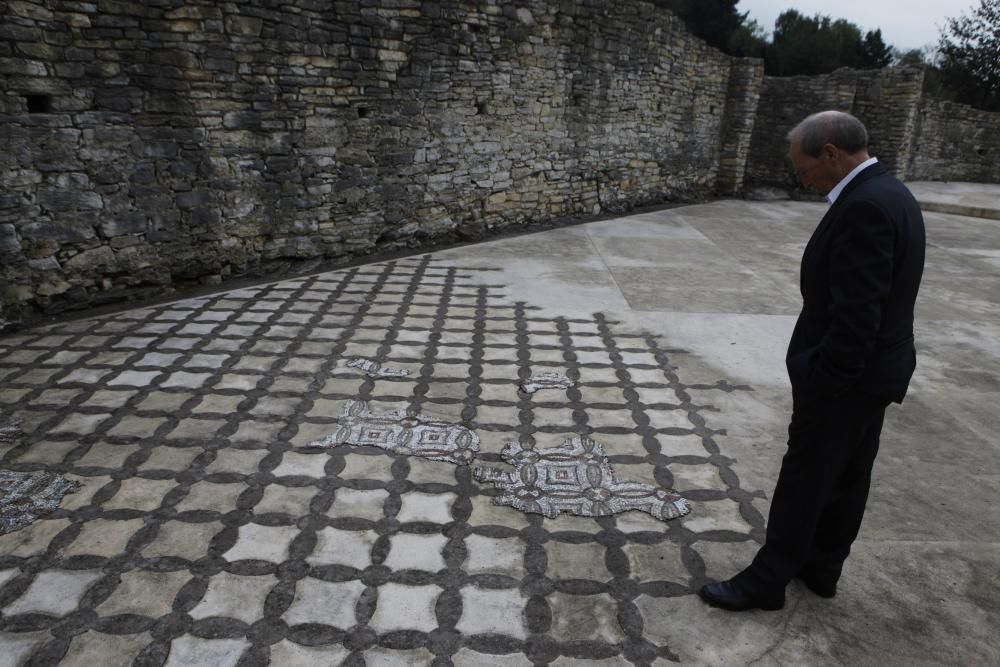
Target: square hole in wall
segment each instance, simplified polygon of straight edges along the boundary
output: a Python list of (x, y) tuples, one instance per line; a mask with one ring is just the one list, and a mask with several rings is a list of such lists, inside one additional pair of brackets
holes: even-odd
[(52, 109), (52, 99), (51, 95), (41, 94), (28, 94), (24, 96), (27, 106), (28, 113), (49, 113)]

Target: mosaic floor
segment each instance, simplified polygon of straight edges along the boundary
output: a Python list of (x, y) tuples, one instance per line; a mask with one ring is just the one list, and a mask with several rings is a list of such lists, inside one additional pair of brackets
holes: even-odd
[[(677, 658), (671, 646), (653, 643), (643, 633), (650, 599), (691, 595), (705, 580), (704, 550), (761, 538), (764, 522), (736, 475), (713, 438), (723, 432), (712, 395), (750, 389), (725, 383), (685, 385), (675, 360), (686, 353), (662, 347), (654, 335), (624, 330), (607, 317), (554, 318), (509, 297), (486, 269), (453, 266), (426, 256), (327, 273), (0, 337), (0, 415), (22, 418), (25, 437), (0, 444), (0, 467), (11, 471), (56, 473), (81, 485), (54, 510), (23, 529), (0, 536), (0, 664), (46, 665), (487, 665), (664, 664)], [(634, 510), (613, 516), (549, 518), (491, 504), (502, 491), (473, 478), (473, 469), (366, 446), (307, 446), (336, 432), (349, 401), (364, 401), (373, 414), (410, 413), (462, 425), (480, 438), (477, 465), (510, 470), (500, 453), (507, 442), (550, 449), (578, 436), (600, 442), (618, 478), (675, 490), (692, 504), (690, 515), (665, 522)], [(543, 373), (563, 374), (572, 384), (527, 393), (524, 384)], [(392, 372), (367, 374), (345, 362), (365, 358)]]

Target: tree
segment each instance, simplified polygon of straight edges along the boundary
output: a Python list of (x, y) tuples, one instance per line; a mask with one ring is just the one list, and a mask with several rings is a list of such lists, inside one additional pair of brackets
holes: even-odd
[(768, 74), (783, 76), (803, 74), (811, 75), (829, 72), (840, 66), (839, 50), (828, 34), (823, 38), (823, 33), (830, 33), (830, 17), (807, 17), (793, 9), (781, 13), (776, 20), (771, 44), (767, 50), (765, 58), (765, 66)]
[(709, 44), (732, 55), (743, 56), (761, 56), (766, 42), (763, 30), (755, 21), (747, 22), (748, 12), (739, 13), (736, 9), (739, 0), (654, 0), (657, 4), (670, 10), (682, 19), (690, 32), (704, 40)]
[(868, 31), (865, 35), (862, 44), (862, 68), (880, 68), (888, 66), (893, 62), (893, 56), (894, 52), (893, 48), (885, 43), (882, 38), (881, 30), (877, 29), (874, 31)]
[(763, 27), (755, 20), (747, 21), (728, 36), (727, 46), (724, 50), (729, 54), (744, 57), (763, 58), (767, 45), (767, 36)]
[(860, 26), (843, 19), (834, 20), (827, 16), (818, 15), (809, 18), (793, 9), (782, 12), (776, 21), (772, 41), (765, 53), (765, 67), (768, 74), (781, 76), (798, 75), (813, 75), (827, 73), (843, 66), (862, 69), (883, 67), (889, 64), (892, 58), (892, 48), (884, 43), (880, 29), (862, 34)]
[(939, 41), (940, 66), (943, 84), (954, 92), (957, 100), (986, 110), (1000, 110), (1000, 0), (980, 0), (980, 5), (968, 16), (948, 19)]
[(930, 59), (924, 49), (912, 49), (905, 51), (893, 50), (892, 64), (899, 66), (926, 66), (930, 65)]

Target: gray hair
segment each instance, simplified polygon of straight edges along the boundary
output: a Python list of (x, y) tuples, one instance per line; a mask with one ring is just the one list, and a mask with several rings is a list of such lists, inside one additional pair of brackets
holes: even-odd
[(854, 154), (868, 147), (868, 133), (863, 123), (851, 114), (838, 111), (823, 111), (809, 116), (803, 120), (788, 133), (787, 138), (789, 142), (799, 141), (802, 154), (813, 157), (818, 157), (824, 144), (831, 144), (849, 154)]

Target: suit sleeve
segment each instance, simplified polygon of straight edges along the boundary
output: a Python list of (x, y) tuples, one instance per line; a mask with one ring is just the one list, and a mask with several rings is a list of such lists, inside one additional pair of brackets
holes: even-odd
[(867, 200), (851, 203), (845, 210), (832, 238), (829, 272), (830, 303), (829, 308), (830, 325), (820, 344), (810, 383), (818, 394), (828, 396), (840, 394), (854, 384), (863, 373), (876, 345), (883, 311), (891, 291), (896, 228), (890, 217), (877, 205)]

